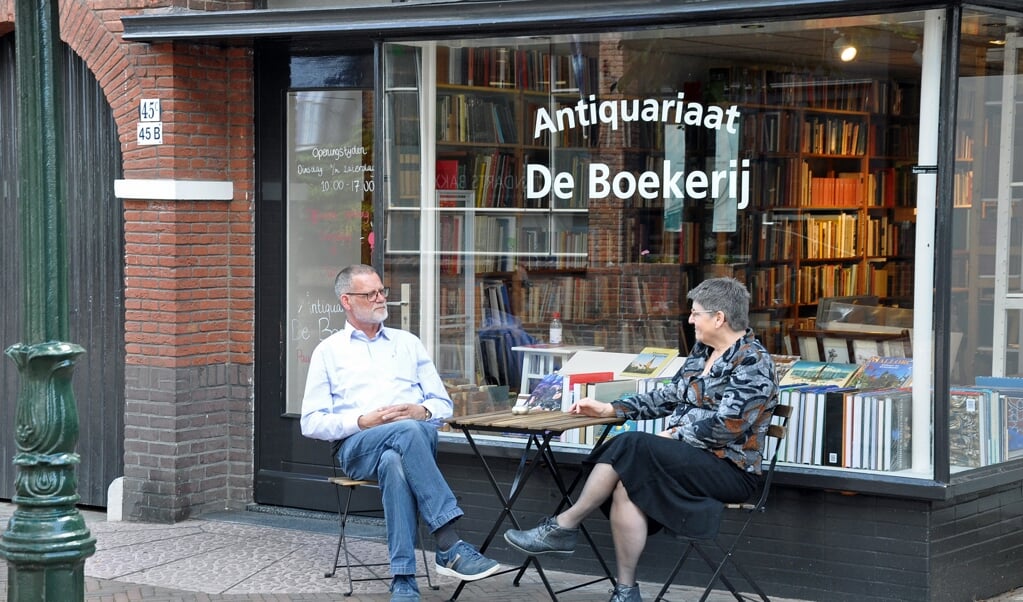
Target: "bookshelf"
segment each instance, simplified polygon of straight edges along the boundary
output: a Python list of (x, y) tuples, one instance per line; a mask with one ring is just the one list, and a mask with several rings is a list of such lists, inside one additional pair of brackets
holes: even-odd
[(904, 306), (912, 300), (915, 190), (910, 165), (915, 159), (916, 91), (895, 82), (868, 79), (845, 81), (796, 72), (712, 70), (720, 81), (735, 82), (719, 89), (723, 102), (739, 102), (744, 124), (740, 136), (740, 155), (751, 159), (751, 209), (745, 217), (732, 271), (744, 275), (752, 285), (754, 322), (766, 326), (765, 339), (776, 353), (787, 329), (811, 326), (817, 302), (822, 297), (869, 294), (879, 296), (887, 304)]

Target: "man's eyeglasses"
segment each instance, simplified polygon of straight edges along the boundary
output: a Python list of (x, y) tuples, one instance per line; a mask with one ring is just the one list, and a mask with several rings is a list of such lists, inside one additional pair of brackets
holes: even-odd
[(721, 310), (691, 310), (689, 313), (693, 315), (700, 314), (714, 314), (719, 313), (717, 312)]
[(359, 296), (363, 297), (367, 300), (372, 300), (379, 296), (386, 299), (389, 294), (389, 287), (385, 287), (374, 291), (366, 292), (352, 292), (344, 293), (350, 296)]

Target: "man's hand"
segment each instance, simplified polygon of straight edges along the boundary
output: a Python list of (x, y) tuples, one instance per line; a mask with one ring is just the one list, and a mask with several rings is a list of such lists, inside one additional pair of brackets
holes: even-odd
[(579, 400), (572, 404), (568, 410), (569, 414), (579, 414), (594, 417), (612, 417), (616, 414), (612, 404), (595, 400), (587, 397)]
[(362, 429), (366, 429), (400, 420), (410, 419), (413, 420), (426, 420), (428, 415), (426, 407), (420, 404), (397, 404), (389, 406), (382, 407), (362, 415), (358, 419), (358, 426)]

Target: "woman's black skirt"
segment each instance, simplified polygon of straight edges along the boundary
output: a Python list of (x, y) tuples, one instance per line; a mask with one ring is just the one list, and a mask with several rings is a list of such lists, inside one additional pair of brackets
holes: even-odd
[[(650, 533), (656, 532), (663, 527), (675, 533), (698, 537), (709, 537), (716, 534), (723, 503), (742, 502), (750, 498), (759, 482), (759, 477), (742, 470), (732, 462), (718, 457), (709, 451), (694, 447), (682, 441), (641, 432), (628, 432), (615, 437), (593, 450), (586, 462), (590, 464), (603, 463), (609, 464), (615, 469), (630, 498), (647, 515)], [(603, 508), (606, 515), (610, 512), (610, 498)]]

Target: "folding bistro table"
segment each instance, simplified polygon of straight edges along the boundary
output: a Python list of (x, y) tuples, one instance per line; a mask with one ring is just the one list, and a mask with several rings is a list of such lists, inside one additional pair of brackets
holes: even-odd
[[(617, 417), (599, 418), (569, 414), (558, 411), (536, 412), (528, 414), (514, 414), (508, 410), (450, 418), (447, 422), (464, 433), (474, 453), (483, 466), (488, 479), (503, 508), (480, 548), (480, 552), (485, 552), (507, 517), (517, 530), (522, 528), (511, 510), (537, 466), (545, 465), (562, 496), (554, 515), (572, 503), (570, 496), (585, 475), (581, 470), (567, 486), (550, 445), (552, 439), (566, 431), (593, 426), (623, 424), (623, 420)], [(473, 432), (511, 433), (525, 435), (525, 443), (514, 478), (506, 495), (473, 437)], [(533, 563), (552, 600), (557, 601), (557, 594), (572, 590), (605, 580), (613, 581), (612, 573), (584, 525), (579, 526), (604, 571), (605, 576), (557, 591), (553, 590), (537, 556), (530, 556), (519, 566), (496, 573), (492, 576), (517, 572), (513, 583), (517, 586), (526, 569)], [(448, 601), (455, 601), (466, 583), (461, 581)], [(603, 429), (594, 446), (603, 442), (609, 429)]]

